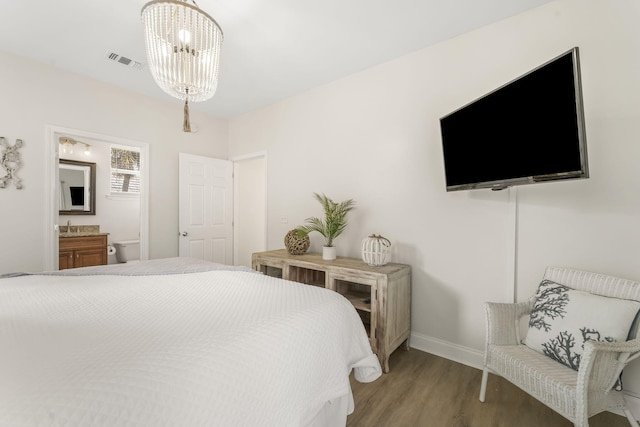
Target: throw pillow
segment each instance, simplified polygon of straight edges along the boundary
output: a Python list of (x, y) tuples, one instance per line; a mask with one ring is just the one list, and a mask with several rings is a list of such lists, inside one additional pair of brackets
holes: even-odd
[(629, 337), (629, 333), (640, 307), (640, 302), (605, 297), (569, 288), (549, 280), (543, 280), (538, 287), (535, 304), (531, 314), (525, 345), (573, 369), (578, 370), (585, 342), (589, 340), (604, 341), (626, 341)]

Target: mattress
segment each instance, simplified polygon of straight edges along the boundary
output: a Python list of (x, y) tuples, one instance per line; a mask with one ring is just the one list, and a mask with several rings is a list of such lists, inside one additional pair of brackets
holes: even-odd
[(349, 372), (360, 382), (374, 381), (382, 373), (377, 358), (372, 352), (360, 318), (349, 302), (336, 292), (261, 275), (245, 269), (216, 267), (212, 270), (162, 274), (146, 272), (119, 273), (115, 270), (87, 275), (27, 275), (0, 279), (0, 426), (302, 426), (312, 424), (330, 402), (350, 395)]

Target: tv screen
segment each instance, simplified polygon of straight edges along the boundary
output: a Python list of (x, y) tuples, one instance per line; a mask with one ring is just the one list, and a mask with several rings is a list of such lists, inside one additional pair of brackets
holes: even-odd
[(578, 47), (567, 52), (524, 75), (440, 119), (447, 191), (483, 188), (501, 189), (515, 185), (562, 179), (588, 178), (588, 170), (579, 66)]

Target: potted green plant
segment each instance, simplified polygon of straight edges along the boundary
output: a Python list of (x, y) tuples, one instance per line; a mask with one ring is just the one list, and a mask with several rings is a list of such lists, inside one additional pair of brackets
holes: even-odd
[(336, 258), (336, 250), (333, 245), (334, 239), (338, 237), (345, 229), (347, 225), (347, 213), (355, 208), (355, 201), (351, 199), (338, 203), (335, 202), (330, 198), (323, 194), (314, 193), (314, 197), (322, 205), (325, 215), (324, 220), (316, 217), (310, 217), (305, 220), (307, 224), (296, 228), (297, 231), (302, 234), (307, 234), (313, 231), (320, 233), (325, 239), (325, 244), (323, 248), (323, 259), (328, 260), (332, 260)]

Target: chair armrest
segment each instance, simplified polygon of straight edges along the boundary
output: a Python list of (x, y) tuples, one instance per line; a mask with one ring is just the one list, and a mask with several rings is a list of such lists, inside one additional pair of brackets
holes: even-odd
[(619, 342), (606, 342), (596, 341), (590, 340), (586, 342), (584, 347), (585, 353), (593, 351), (594, 352), (601, 352), (599, 351), (622, 353), (628, 353), (632, 354), (640, 351), (640, 338), (627, 341)]
[(487, 345), (493, 344), (500, 345), (514, 345), (519, 344), (519, 320), (522, 316), (527, 315), (531, 312), (535, 300), (533, 298), (524, 302), (516, 303), (497, 303), (489, 302), (485, 303), (486, 315), (487, 341)]
[(640, 356), (640, 338), (623, 342), (603, 342), (590, 340), (585, 343), (578, 373), (578, 383), (577, 385), (578, 393), (584, 393), (588, 390), (601, 390), (608, 391), (614, 386), (625, 366), (632, 360)]

